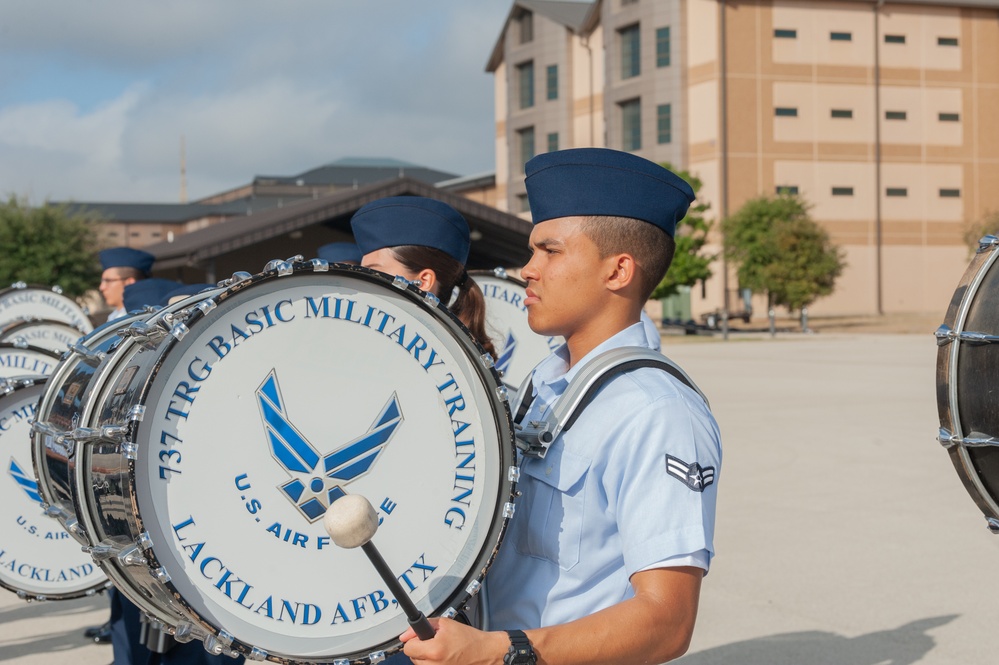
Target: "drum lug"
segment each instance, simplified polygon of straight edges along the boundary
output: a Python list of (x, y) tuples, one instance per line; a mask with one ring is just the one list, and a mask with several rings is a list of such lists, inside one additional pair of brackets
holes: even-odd
[(121, 447), (121, 451), (127, 460), (133, 461), (137, 459), (138, 447), (136, 443), (129, 441), (123, 443)]
[(500, 279), (507, 279), (508, 277), (507, 271), (502, 267), (495, 267), (492, 272), (495, 276)]
[(439, 306), (440, 302), (439, 298), (435, 294), (428, 292), (424, 293), (424, 300), (430, 307), (435, 309)]
[(329, 262), (323, 259), (315, 258), (308, 261), (311, 265), (314, 272), (328, 272), (330, 266)]
[(501, 401), (505, 402), (509, 402), (509, 392), (506, 386), (500, 384), (496, 389), (497, 396), (499, 397)]
[(51, 505), (47, 505), (45, 509), (45, 515), (51, 518), (58, 519), (65, 516), (66, 512), (60, 507)]
[(64, 439), (78, 443), (88, 443), (99, 440), (115, 443), (122, 442), (127, 435), (129, 430), (128, 425), (108, 425), (98, 428), (78, 428), (64, 435)]
[(236, 271), (231, 276), (231, 277), (218, 283), (218, 286), (223, 287), (230, 287), (234, 285), (252, 279), (252, 274), (245, 271)]
[(373, 665), (380, 663), (386, 660), (386, 655), (384, 651), (375, 651), (368, 655), (369, 662)]
[(291, 274), (294, 272), (294, 268), (293, 264), (297, 261), (302, 261), (303, 257), (300, 255), (284, 260), (274, 260), (270, 261), (265, 265), (264, 272), (275, 270), (278, 276), (286, 276)]
[(995, 534), (999, 534), (999, 519), (988, 517), (987, 520), (987, 527), (991, 533)]
[(504, 504), (503, 513), (503, 517), (507, 519), (511, 519), (514, 515), (515, 511), (515, 506), (513, 502), (508, 502)]
[(513, 483), (518, 483), (520, 479), (520, 470), (519, 466), (511, 465), (508, 469), (508, 480)]
[(143, 551), (147, 551), (152, 548), (153, 544), (152, 540), (148, 532), (144, 531), (138, 537), (136, 541), (136, 545)]
[(95, 352), (80, 343), (75, 343), (69, 347), (70, 352), (80, 356), (82, 361), (88, 365), (95, 367), (99, 366), (106, 356), (106, 353), (102, 352)]
[(197, 632), (193, 624), (186, 622), (181, 622), (174, 628), (173, 636), (176, 641), (180, 643), (186, 643), (190, 642), (197, 637)]
[(152, 571), (153, 576), (160, 582), (164, 584), (169, 583), (172, 579), (168, 572), (162, 566)]
[(982, 237), (979, 241), (979, 245), (976, 253), (983, 253), (991, 249), (999, 244), (999, 237), (990, 234)]
[(134, 405), (130, 410), (128, 414), (128, 420), (131, 422), (140, 422), (143, 420), (146, 409), (145, 405)]
[(471, 596), (475, 596), (479, 592), (481, 588), (481, 583), (477, 580), (473, 580), (466, 588), (466, 592)]
[(479, 356), (481, 364), (487, 369), (491, 369), (495, 366), (495, 362), (493, 356), (488, 353), (484, 353)]
[(268, 656), (268, 652), (264, 650), (257, 647), (252, 647), (250, 653), (245, 656), (246, 660), (258, 661), (262, 661), (266, 660)]
[(157, 325), (150, 325), (143, 321), (138, 321), (133, 323), (128, 327), (118, 331), (118, 334), (123, 337), (131, 337), (144, 348), (153, 351), (166, 336), (167, 332)]
[(170, 329), (170, 335), (179, 341), (183, 339), (189, 332), (189, 328), (183, 323), (178, 323)]
[(84, 537), (87, 536), (76, 518), (70, 518), (65, 522), (64, 528), (72, 534), (75, 534)]
[(225, 655), (234, 656), (236, 655), (231, 648), (233, 636), (225, 631), (221, 631), (216, 635), (208, 635), (203, 639), (204, 647), (210, 654), (217, 655)]
[(108, 560), (116, 556), (119, 548), (106, 545), (98, 545), (96, 546), (87, 546), (80, 548), (85, 552), (91, 555), (94, 561), (99, 562)]
[(196, 309), (202, 312), (203, 316), (207, 314), (217, 307), (217, 304), (213, 298), (206, 298), (195, 305), (193, 309)]

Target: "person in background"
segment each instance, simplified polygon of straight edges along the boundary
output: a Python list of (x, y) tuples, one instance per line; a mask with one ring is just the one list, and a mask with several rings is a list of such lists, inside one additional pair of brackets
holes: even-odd
[(318, 258), (325, 260), (331, 263), (343, 263), (353, 265), (360, 265), (362, 258), (361, 251), (355, 243), (347, 242), (334, 242), (319, 247), (317, 251)]
[[(639, 367), (613, 374), (578, 415), (574, 428), (555, 437), (544, 457), (522, 455), (516, 510), (484, 586), (490, 631), (482, 631), (445, 618), (435, 620), (436, 637), (419, 641), (411, 628), (402, 635), (405, 654), (417, 663), (536, 665), (663, 663), (681, 656), (688, 648), (695, 621), (701, 584), (714, 552), (713, 537), (722, 448), (717, 424), (702, 395), (688, 382), (659, 367)], [(694, 198), (692, 188), (673, 173), (633, 154), (606, 149), (588, 148), (544, 153), (526, 162), (526, 184), (534, 225), (529, 242), (534, 255), (523, 269), (529, 324), (538, 334), (562, 336), (566, 342), (535, 368), (525, 398), (531, 400), (520, 422), (539, 420), (554, 407), (586, 365), (608, 350), (652, 347), (639, 312), (663, 277), (675, 252), (674, 231)]]
[(495, 358), (495, 348), (486, 331), (485, 299), (479, 287), (466, 271), (465, 266), (470, 251), (470, 232), (467, 222), (457, 210), (439, 200), (413, 196), (400, 196), (376, 200), (360, 208), (351, 219), (351, 227), (362, 256), (362, 266), (417, 282), (420, 288), (437, 296), (469, 330), (476, 341)]
[(127, 286), (149, 277), (155, 258), (151, 253), (128, 247), (115, 247), (99, 251), (99, 258), (102, 268), (102, 273), (99, 290), (107, 305), (112, 310), (107, 320), (112, 321), (126, 315), (127, 311), (124, 305), (124, 291)]

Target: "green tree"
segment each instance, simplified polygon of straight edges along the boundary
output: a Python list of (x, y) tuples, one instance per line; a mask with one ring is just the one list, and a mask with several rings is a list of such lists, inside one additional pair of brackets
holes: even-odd
[(972, 254), (979, 248), (979, 240), (986, 235), (995, 235), (999, 234), (999, 211), (988, 211), (979, 219), (965, 224), (963, 239), (968, 246)]
[[(675, 235), (676, 248), (673, 260), (664, 278), (652, 293), (654, 299), (665, 298), (677, 293), (679, 286), (692, 286), (696, 283), (710, 278), (712, 274), (710, 267), (716, 255), (705, 255), (700, 252), (706, 244), (711, 225), (703, 216), (710, 206), (706, 203), (696, 203), (690, 207), (685, 217), (677, 223)], [(672, 171), (688, 183), (696, 194), (703, 187), (700, 179), (684, 170), (675, 170), (668, 162), (661, 165)]]
[(11, 195), (5, 204), (0, 204), (0, 285), (4, 286), (18, 281), (45, 286), (59, 286), (67, 296), (78, 296), (95, 287), (100, 279), (100, 271), (96, 256), (98, 247), (96, 229), (99, 222), (90, 216), (69, 214), (65, 207), (46, 204), (40, 207), (32, 207)]
[(771, 306), (783, 306), (794, 311), (806, 307), (819, 297), (831, 293), (837, 277), (841, 274), (845, 264), (841, 250), (831, 243), (828, 233), (810, 218), (807, 203), (797, 195), (781, 194), (774, 198), (762, 197), (748, 201), (733, 215), (724, 222), (726, 256), (738, 266), (738, 279), (740, 286), (758, 293), (767, 293)]

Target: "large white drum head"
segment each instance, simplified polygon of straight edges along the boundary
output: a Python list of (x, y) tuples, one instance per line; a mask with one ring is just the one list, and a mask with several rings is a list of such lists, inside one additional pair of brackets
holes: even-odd
[(502, 380), (507, 386), (515, 389), (519, 387), (538, 363), (565, 341), (560, 337), (543, 336), (534, 332), (528, 324), (527, 309), (523, 302), (526, 297), (526, 284), (521, 280), (511, 277), (502, 268), (489, 272), (474, 271), (470, 274), (479, 285), (485, 297), (487, 331), (497, 350), (498, 356), (496, 365), (502, 376)]
[(0, 342), (20, 342), (60, 353), (65, 352), (86, 333), (69, 324), (61, 321), (32, 319), (8, 324), (0, 332)]
[(66, 322), (84, 333), (90, 332), (93, 328), (86, 311), (74, 300), (64, 295), (58, 290), (32, 286), (20, 283), (0, 291), (0, 326), (19, 320), (34, 318)]
[(337, 549), (323, 529), (325, 507), (342, 493), (362, 494), (375, 506), (382, 523), (373, 541), (416, 603), (426, 614), (439, 614), (483, 575), (495, 552), (510, 509), (513, 448), (508, 409), (489, 362), (444, 309), (426, 305), (415, 289), (402, 290), (371, 271), (336, 269), (328, 273), (303, 272), (241, 284), (220, 297), (218, 307), (205, 316), (193, 315), (185, 337), (167, 348), (145, 398), (146, 411), (138, 431), (134, 482), (139, 516), (152, 541), (151, 566), (161, 566), (181, 600), (212, 631), (225, 630), (245, 654), (253, 646), (278, 658), (327, 660), (349, 654), (363, 659), (374, 649), (398, 646), (397, 636), (407, 628), (406, 618), (361, 550)]
[(0, 380), (0, 444), (2, 448), (3, 476), (0, 482), (0, 529), (3, 539), (0, 549), (0, 585), (30, 599), (66, 599), (94, 593), (105, 585), (106, 578), (100, 569), (58, 522), (45, 515), (33, 469), (30, 436), (30, 423), (34, 419), (38, 402), (44, 390), (45, 377)]
[(0, 342), (0, 378), (8, 378), (25, 375), (33, 375), (46, 376), (52, 373), (60, 358), (59, 354), (51, 350), (20, 343)]

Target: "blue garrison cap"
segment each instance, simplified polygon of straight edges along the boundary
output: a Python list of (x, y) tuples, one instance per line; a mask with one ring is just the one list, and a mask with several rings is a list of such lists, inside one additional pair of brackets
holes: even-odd
[(662, 229), (672, 237), (675, 232), (676, 223), (683, 218), (695, 197), (692, 188), (681, 178), (659, 165), (630, 153), (602, 148), (579, 148), (541, 154), (528, 161), (525, 166), (527, 193), (534, 223), (570, 216), (614, 216), (632, 218), (650, 223)]
[(150, 278), (137, 281), (126, 286), (123, 295), (123, 303), (125, 310), (130, 312), (140, 310), (147, 306), (160, 306), (165, 295), (181, 286), (179, 282), (171, 280), (156, 278)]
[(165, 306), (175, 297), (184, 297), (196, 294), (208, 289), (212, 289), (216, 288), (217, 284), (204, 283), (188, 284), (180, 285), (174, 281), (174, 290), (167, 292), (158, 304)]
[(351, 225), (359, 251), (364, 255), (382, 248), (408, 245), (425, 246), (438, 249), (446, 253), (464, 265), (467, 260), (470, 247), (470, 231), (467, 223), (460, 213), (445, 203), (434, 199), (412, 196), (401, 196), (380, 199), (365, 205), (352, 216)]
[(317, 249), (318, 258), (323, 259), (331, 263), (338, 262), (349, 262), (361, 264), (362, 254), (356, 243), (344, 242), (334, 242), (322, 246)]
[(145, 274), (149, 274), (152, 268), (155, 258), (152, 254), (141, 250), (127, 247), (116, 247), (103, 250), (99, 252), (99, 256), (102, 267), (105, 270), (109, 268), (122, 267), (134, 268)]

